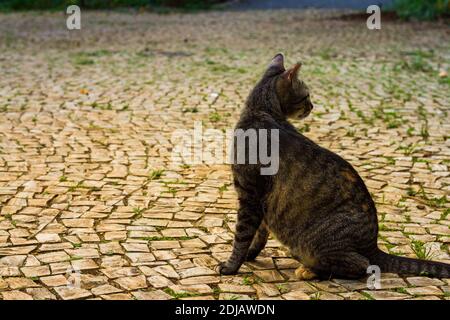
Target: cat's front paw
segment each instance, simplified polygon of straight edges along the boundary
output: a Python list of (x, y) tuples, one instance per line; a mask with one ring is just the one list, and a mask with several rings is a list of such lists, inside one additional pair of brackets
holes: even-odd
[(246, 257), (246, 261), (254, 261), (256, 259), (260, 252), (259, 250), (253, 250), (250, 248)]
[(228, 262), (220, 262), (218, 266), (218, 272), (223, 275), (231, 275), (236, 274), (239, 268), (238, 266), (237, 268), (228, 264)]

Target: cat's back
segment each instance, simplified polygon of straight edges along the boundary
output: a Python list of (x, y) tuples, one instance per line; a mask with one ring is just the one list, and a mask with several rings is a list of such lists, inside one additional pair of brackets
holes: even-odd
[(350, 163), (334, 152), (320, 146), (305, 136), (289, 127), (280, 129), (279, 146), (279, 170), (272, 180), (272, 197), (279, 209), (282, 204), (291, 207), (290, 203), (295, 203), (295, 207), (301, 208), (303, 212), (312, 211), (316, 212), (327, 211), (329, 207), (334, 207), (346, 203), (359, 209), (363, 203), (367, 203), (371, 211), (375, 210), (369, 193), (362, 179)]

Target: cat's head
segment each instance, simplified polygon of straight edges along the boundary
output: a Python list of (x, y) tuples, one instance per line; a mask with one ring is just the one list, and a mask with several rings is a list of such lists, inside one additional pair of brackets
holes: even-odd
[(300, 63), (295, 64), (292, 68), (286, 70), (284, 66), (284, 56), (279, 52), (272, 60), (264, 76), (265, 77), (276, 77), (275, 82), (275, 89), (280, 104), (281, 110), (286, 117), (292, 118), (303, 119), (309, 115), (313, 107), (313, 105), (310, 99), (309, 90), (307, 86), (298, 76), (299, 71), (301, 67)]

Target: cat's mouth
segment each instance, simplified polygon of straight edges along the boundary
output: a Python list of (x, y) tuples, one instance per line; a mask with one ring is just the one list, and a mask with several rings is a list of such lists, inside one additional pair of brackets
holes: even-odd
[(311, 112), (312, 109), (308, 109), (310, 110), (304, 110), (298, 113), (297, 116), (298, 119), (303, 119), (307, 117)]

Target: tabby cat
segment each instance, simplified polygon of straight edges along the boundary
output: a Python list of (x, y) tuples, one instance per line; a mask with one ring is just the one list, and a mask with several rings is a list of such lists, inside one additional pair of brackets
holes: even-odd
[(303, 279), (336, 277), (353, 279), (365, 276), (369, 265), (378, 265), (382, 272), (421, 274), (438, 277), (450, 277), (450, 265), (442, 263), (395, 256), (382, 252), (377, 245), (378, 223), (375, 205), (362, 179), (349, 163), (336, 154), (321, 147), (300, 133), (288, 122), (287, 118), (305, 118), (313, 109), (307, 85), (297, 77), (301, 65), (297, 64), (285, 71), (283, 54), (276, 54), (262, 78), (249, 95), (244, 109), (235, 129), (279, 129), (279, 171), (273, 176), (265, 176), (260, 173), (261, 164), (232, 164), (235, 189), (238, 193), (239, 205), (233, 251), (228, 260), (219, 265), (219, 273), (224, 274), (235, 274), (244, 261), (255, 259), (266, 244), (270, 230), (280, 242), (289, 248), (293, 257), (304, 265), (296, 270), (297, 277)]

